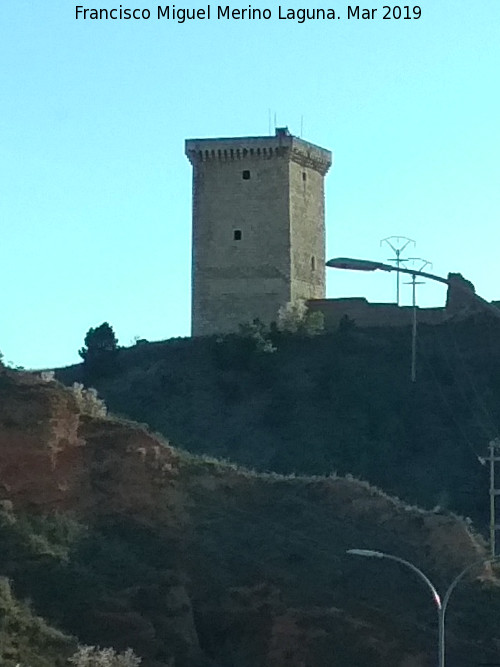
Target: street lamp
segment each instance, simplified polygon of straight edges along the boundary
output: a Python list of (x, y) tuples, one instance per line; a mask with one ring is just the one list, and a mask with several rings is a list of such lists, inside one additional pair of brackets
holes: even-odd
[(451, 583), (446, 591), (442, 600), (436, 588), (430, 580), (420, 569), (410, 562), (406, 560), (396, 556), (377, 551), (364, 549), (350, 549), (346, 552), (351, 555), (376, 558), (382, 559), (383, 558), (395, 561), (409, 568), (424, 582), (431, 592), (437, 609), (438, 617), (438, 667), (445, 667), (445, 616), (450, 597), (456, 586), (470, 570), (477, 566), (491, 562), (498, 561), (500, 557), (491, 557), (475, 561), (462, 570)]
[[(449, 279), (426, 272), (392, 265), (370, 260), (351, 258), (344, 258), (340, 257), (331, 259), (326, 262), (326, 267), (340, 269), (364, 271), (373, 271), (380, 270), (389, 272), (394, 271), (407, 274), (412, 276), (414, 282), (417, 276), (426, 278), (443, 284), (450, 285)], [(457, 281), (456, 286), (469, 294), (486, 310), (492, 313), (495, 317), (500, 318), (500, 309), (480, 297), (470, 288)], [(411, 380), (415, 383), (416, 377), (416, 308), (414, 302), (413, 315), (412, 338), (412, 351)]]
[[(387, 271), (395, 271), (408, 274), (412, 276), (420, 276), (449, 286), (451, 284), (449, 279), (426, 272), (401, 267), (397, 267), (380, 262), (368, 260), (351, 258), (334, 258), (326, 261), (326, 267), (351, 270), (374, 271), (378, 270)], [(487, 310), (496, 317), (500, 319), (500, 309), (487, 301), (478, 295), (469, 287), (459, 281), (452, 285), (467, 293), (486, 310)]]
[[(411, 381), (416, 382), (416, 353), (417, 325), (415, 295), (416, 276), (426, 277), (431, 279), (449, 285), (448, 279), (421, 271), (405, 268), (398, 265), (394, 266), (379, 262), (350, 258), (335, 258), (326, 262), (326, 267), (351, 270), (374, 271), (378, 270), (387, 271), (395, 271), (399, 273), (405, 273), (412, 276), (413, 286), (413, 306), (412, 329), (411, 368)], [(399, 281), (398, 283), (398, 306), (399, 304)]]
[[(417, 270), (394, 266), (380, 262), (375, 261), (351, 258), (334, 258), (326, 262), (326, 266), (330, 268), (335, 268), (353, 270), (376, 271), (374, 270), (395, 271), (412, 275), (425, 277), (448, 285), (449, 280), (440, 276)], [(469, 290), (470, 288), (463, 288)]]

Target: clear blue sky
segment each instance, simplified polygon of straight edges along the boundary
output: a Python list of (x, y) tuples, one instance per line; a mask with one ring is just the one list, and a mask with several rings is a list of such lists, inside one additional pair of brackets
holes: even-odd
[[(500, 1), (423, 0), (421, 20), (382, 20), (380, 3), (377, 21), (346, 21), (346, 3), (331, 1), (341, 20), (298, 23), (290, 20), (192, 21), (181, 24), (165, 21), (77, 21), (71, 0), (4, 0), (0, 16), (0, 137), (1, 305), (0, 349), (13, 363), (34, 368), (73, 364), (88, 328), (109, 320), (123, 346), (136, 335), (154, 340), (190, 334), (191, 168), (183, 153), (184, 138), (268, 134), (268, 111), (298, 136), (303, 116), (303, 138), (334, 151), (335, 163), (327, 178), (327, 255), (385, 259), (391, 256), (378, 246), (381, 238), (398, 233), (418, 241), (413, 254), (432, 260), (434, 273), (462, 272), (486, 299), (500, 298), (498, 232), (500, 193), (499, 82), (500, 62)], [(328, 296), (360, 295), (374, 301), (394, 301), (393, 276), (336, 271), (329, 274)], [(425, 284), (419, 290), (420, 305), (441, 305), (445, 296), (442, 286)], [(155, 17), (157, 4), (137, 1), (122, 6), (148, 8)], [(270, 7), (276, 16), (278, 4), (259, 2), (252, 7)], [(119, 7), (94, 1), (84, 7)], [(410, 288), (404, 285), (403, 302), (410, 302)], [(294, 0), (285, 7), (302, 6)]]

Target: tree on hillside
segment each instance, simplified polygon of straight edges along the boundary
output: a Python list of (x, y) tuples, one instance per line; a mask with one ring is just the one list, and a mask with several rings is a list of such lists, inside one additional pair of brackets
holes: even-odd
[(106, 322), (97, 327), (89, 329), (84, 340), (85, 345), (79, 350), (79, 354), (83, 360), (86, 372), (92, 374), (104, 374), (112, 369), (118, 348), (118, 341), (112, 327)]

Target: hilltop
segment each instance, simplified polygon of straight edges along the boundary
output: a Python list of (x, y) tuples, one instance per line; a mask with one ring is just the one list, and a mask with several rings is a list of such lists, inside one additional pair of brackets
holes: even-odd
[(263, 472), (327, 475), (332, 471), (364, 478), (387, 492), (429, 509), (439, 505), (474, 519), (481, 526), (488, 524), (488, 469), (479, 460), (486, 455), (488, 442), (500, 432), (500, 321), (478, 315), (465, 321), (449, 322), (437, 326), (421, 325), (418, 332), (417, 383), (410, 383), (410, 327), (358, 329), (349, 322), (336, 332), (313, 337), (272, 333), (269, 339), (272, 351), (250, 335), (178, 339), (120, 349), (112, 374), (86, 378), (80, 365), (56, 372), (63, 382), (83, 381), (96, 387), (112, 412), (143, 422), (193, 453), (208, 454)]
[[(31, 667), (60, 665), (76, 641), (121, 649), (131, 645), (144, 659), (144, 667), (217, 667), (385, 666), (422, 667), (432, 664), (435, 648), (435, 613), (429, 593), (410, 575), (389, 563), (364, 561), (345, 555), (347, 547), (376, 548), (411, 559), (443, 587), (467, 564), (486, 555), (484, 542), (463, 519), (437, 511), (431, 512), (413, 507), (351, 477), (262, 474), (179, 450), (141, 424), (105, 415), (101, 404), (80, 389), (70, 390), (55, 382), (4, 369), (0, 374), (0, 406), (1, 570), (18, 600), (30, 600), (28, 608), (15, 600), (3, 606), (1, 662), (8, 667), (29, 659)], [(463, 583), (453, 602), (460, 613), (449, 613), (450, 656), (458, 667), (477, 659), (497, 659), (498, 628), (490, 621), (500, 610), (498, 584), (492, 573), (483, 569), (481, 579)], [(15, 609), (24, 609), (25, 624), (15, 623)], [(43, 630), (24, 632), (34, 624)], [(0, 599), (9, 599), (10, 589)]]

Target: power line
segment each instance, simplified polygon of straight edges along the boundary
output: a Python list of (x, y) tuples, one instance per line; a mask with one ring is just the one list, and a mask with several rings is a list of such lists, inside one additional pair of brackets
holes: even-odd
[(452, 341), (456, 350), (457, 356), (461, 363), (463, 372), (469, 383), (475, 396), (476, 402), (485, 417), (490, 429), (488, 436), (491, 438), (498, 434), (498, 429), (491, 413), (486, 406), (479, 392), (471, 374), (468, 369), (465, 360), (465, 356), (460, 349), (457, 340), (454, 329), (448, 321), (446, 321), (447, 327), (450, 332)]
[[(413, 273), (411, 282), (406, 284), (412, 284), (412, 344), (411, 367), (411, 381), (416, 382), (416, 360), (417, 324), (416, 290), (416, 285), (425, 284), (423, 281), (417, 281), (415, 273), (414, 275)], [(432, 263), (422, 258), (408, 258), (408, 261), (414, 263), (419, 262), (420, 266), (418, 270), (420, 272), (429, 265), (432, 269)]]
[[(479, 394), (476, 389), (476, 399), (467, 392), (464, 380), (468, 380), (468, 384), (471, 386), (474, 394), (474, 389), (471, 378), (466, 376), (462, 372), (462, 377), (459, 376), (457, 366), (453, 364), (448, 352), (448, 347), (443, 345), (440, 337), (438, 336), (438, 343), (441, 353), (443, 359), (446, 363), (449, 371), (454, 381), (455, 386), (463, 402), (465, 407), (469, 409), (474, 420), (480, 431), (484, 434), (485, 438), (489, 440), (496, 435), (497, 431), (493, 423), (492, 417), (484, 407), (480, 405)], [(482, 409), (483, 414), (486, 419), (480, 417), (478, 407)], [(449, 336), (453, 337), (452, 332)]]
[(395, 262), (396, 266), (396, 302), (399, 306), (400, 280), (400, 274), (399, 269), (401, 263), (408, 261), (408, 258), (401, 257), (401, 254), (409, 244), (413, 244), (415, 248), (416, 242), (408, 237), (400, 236), (390, 236), (380, 241), (380, 247), (384, 244), (388, 245), (395, 253), (395, 258), (389, 258), (387, 261)]
[(427, 355), (424, 344), (423, 346), (420, 340), (418, 343), (419, 350), (430, 372), (430, 374), (437, 388), (439, 395), (451, 418), (457, 430), (460, 434), (464, 442), (474, 455), (475, 459), (484, 466), (484, 458), (479, 455), (476, 450), (465, 429), (455, 416), (455, 412), (450, 403), (437, 377), (432, 364)]

